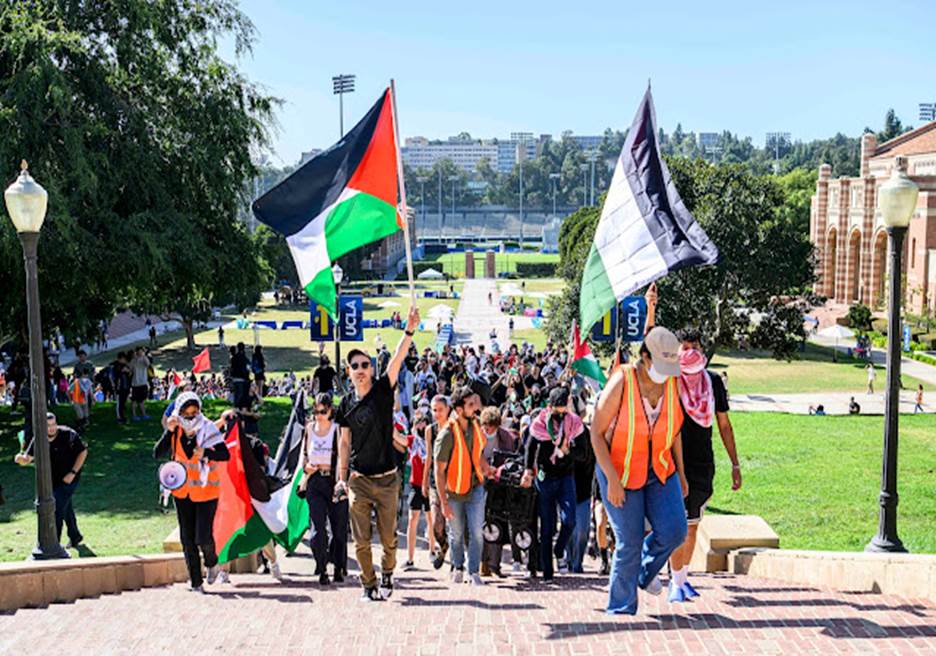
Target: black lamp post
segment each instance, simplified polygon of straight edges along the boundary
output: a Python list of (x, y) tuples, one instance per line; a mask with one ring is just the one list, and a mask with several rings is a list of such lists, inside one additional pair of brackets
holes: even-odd
[(343, 367), (341, 361), (340, 334), (340, 288), (344, 275), (343, 270), (336, 261), (332, 268), (333, 279), (336, 291), (336, 307), (338, 314), (338, 319), (335, 323), (334, 341), (335, 345), (335, 367), (338, 378), (338, 387), (342, 393), (344, 388), (341, 382)]
[(4, 195), (7, 210), (18, 233), (24, 250), (29, 338), (29, 351), (33, 448), (36, 476), (36, 504), (38, 519), (38, 541), (31, 555), (32, 559), (38, 560), (68, 558), (68, 554), (59, 542), (55, 526), (55, 503), (52, 493), (52, 481), (49, 442), (46, 436), (46, 392), (37, 270), (37, 247), (40, 230), (46, 214), (48, 198), (47, 192), (29, 175), (26, 160), (21, 163), (21, 171), (16, 181), (7, 188)]
[(900, 322), (902, 255), (904, 238), (917, 202), (918, 187), (907, 175), (907, 159), (898, 155), (895, 160), (891, 176), (880, 188), (880, 206), (883, 222), (889, 235), (890, 259), (887, 366), (885, 408), (885, 419), (879, 525), (877, 533), (865, 548), (868, 552), (905, 552), (906, 550), (897, 534), (897, 473), (900, 369), (901, 361), (900, 345), (901, 337)]

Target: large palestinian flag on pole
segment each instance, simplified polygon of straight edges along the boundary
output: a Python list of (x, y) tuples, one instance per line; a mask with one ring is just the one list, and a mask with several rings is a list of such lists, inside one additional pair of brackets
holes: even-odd
[(684, 205), (658, 149), (655, 113), (651, 92), (648, 88), (627, 135), (613, 175), (583, 274), (580, 292), (580, 327), (586, 332), (609, 310), (629, 294), (670, 272), (689, 266), (716, 264), (719, 251)]
[(309, 161), (253, 203), (253, 210), (258, 220), (285, 236), (295, 263), (300, 282), (311, 299), (323, 306), (336, 318), (337, 309), (331, 267), (333, 262), (346, 253), (387, 236), (402, 228), (404, 223), (397, 209), (398, 187), (398, 168), (391, 91), (389, 87), (367, 114), (338, 143)]
[(268, 474), (254, 455), (248, 439), (240, 430), (239, 424), (235, 424), (227, 434), (225, 443), (230, 453), (230, 459), (222, 464), (219, 499), (213, 527), (213, 531), (219, 562), (224, 563), (258, 551), (272, 539), (293, 552), (310, 524), (308, 504), (295, 493), (302, 474), (299, 464), (305, 415), (304, 406), (304, 395), (300, 392), (297, 397), (289, 423), (281, 440), (280, 451), (286, 445), (296, 453), (291, 457), (284, 457), (283, 469), (275, 468), (272, 475)]

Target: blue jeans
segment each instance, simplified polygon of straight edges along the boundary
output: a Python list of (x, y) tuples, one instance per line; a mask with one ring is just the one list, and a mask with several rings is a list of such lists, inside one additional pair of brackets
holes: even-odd
[[(607, 502), (608, 481), (600, 467), (596, 471), (604, 505), (616, 539), (611, 569), (609, 597), (607, 608), (608, 613), (636, 614), (638, 602), (637, 587), (644, 588), (662, 569), (672, 552), (684, 542), (687, 532), (687, 524), (684, 502), (678, 476), (673, 473), (663, 485), (651, 471), (648, 475), (647, 483), (640, 490), (625, 490), (625, 502), (619, 508)], [(644, 537), (644, 520), (645, 516), (652, 528), (651, 532)]]
[[(536, 487), (538, 494), (538, 506), (540, 522), (540, 559), (544, 578), (553, 578), (553, 555), (561, 557), (573, 532), (576, 522), (575, 508), (576, 504), (574, 476), (569, 474), (560, 478), (548, 478), (542, 481), (536, 480)], [(556, 514), (557, 504), (559, 509), (560, 530), (553, 546), (553, 538), (556, 531)]]
[(569, 558), (572, 573), (583, 573), (583, 562), (589, 539), (591, 507), (591, 500), (588, 499), (577, 504), (575, 508), (575, 527), (569, 542), (567, 553)]
[(484, 542), (482, 534), (485, 511), (486, 492), (483, 486), (479, 484), (474, 487), (465, 501), (448, 500), (454, 516), (448, 523), (452, 565), (456, 570), (464, 569), (465, 561), (465, 535), (467, 530), (468, 540), (468, 574), (475, 574), (479, 573)]

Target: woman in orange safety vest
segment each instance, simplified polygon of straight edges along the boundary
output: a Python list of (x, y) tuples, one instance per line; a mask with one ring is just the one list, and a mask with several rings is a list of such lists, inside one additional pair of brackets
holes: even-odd
[[(683, 418), (676, 383), (679, 372), (679, 342), (672, 332), (656, 326), (646, 335), (637, 364), (617, 369), (603, 390), (596, 407), (591, 427), (591, 439), (598, 465), (596, 472), (604, 507), (615, 536), (607, 612), (633, 614), (637, 612), (637, 587), (655, 595), (663, 591), (657, 575), (673, 551), (682, 544), (688, 530), (683, 499), (688, 487), (683, 473), (680, 431)], [(644, 536), (644, 519), (649, 521), (652, 531)]]
[(194, 392), (183, 392), (176, 399), (173, 412), (166, 423), (166, 430), (154, 448), (154, 457), (167, 456), (184, 466), (186, 474), (185, 482), (173, 492), (180, 532), (180, 539), (190, 579), (191, 591), (203, 592), (202, 563), (199, 550), (204, 558), (208, 584), (214, 583), (221, 572), (218, 562), (213, 536), (213, 525), (220, 489), (219, 462), (229, 460), (230, 456), (220, 429), (202, 414), (201, 400)]

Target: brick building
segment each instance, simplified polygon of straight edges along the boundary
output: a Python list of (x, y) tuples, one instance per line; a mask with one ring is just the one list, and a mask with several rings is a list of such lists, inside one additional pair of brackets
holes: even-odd
[(932, 308), (936, 297), (936, 120), (879, 145), (874, 134), (864, 134), (861, 143), (861, 168), (859, 177), (831, 178), (831, 167), (827, 164), (820, 165), (816, 191), (811, 203), (810, 238), (816, 249), (818, 278), (816, 291), (836, 304), (848, 305), (859, 302), (881, 310), (886, 305), (887, 255), (887, 236), (879, 210), (878, 189), (889, 178), (896, 155), (905, 156), (908, 161), (908, 175), (920, 188), (918, 202), (905, 239), (903, 264), (907, 282), (907, 310), (918, 314), (926, 307)]
[[(405, 257), (405, 245), (404, 232), (400, 230), (382, 239), (377, 250), (362, 263), (362, 268), (370, 271), (379, 276), (383, 276), (391, 269), (395, 270), (398, 262)], [(416, 241), (416, 232), (415, 221), (410, 221), (410, 237), (411, 247), (415, 249)]]

